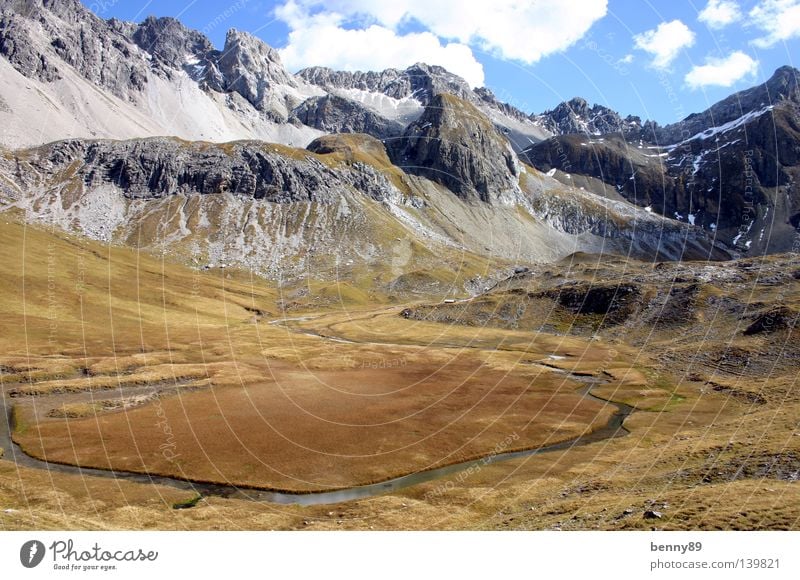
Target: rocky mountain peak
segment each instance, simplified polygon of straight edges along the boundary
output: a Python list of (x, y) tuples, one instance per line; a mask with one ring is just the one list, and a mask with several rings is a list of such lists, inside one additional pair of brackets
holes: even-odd
[(525, 151), (525, 158), (540, 171), (553, 171), (555, 178), (613, 198), (620, 196), (653, 212), (706, 229), (738, 251), (751, 253), (785, 251), (793, 246), (800, 224), (800, 199), (796, 185), (800, 156), (800, 130), (797, 123), (799, 70), (782, 66), (766, 82), (727, 97), (704, 111), (690, 115), (680, 122), (663, 127), (647, 122), (638, 133), (596, 136), (564, 135), (533, 145)]
[(401, 98), (406, 96), (406, 86), (394, 86), (402, 75), (401, 71), (394, 69), (388, 69), (381, 71), (337, 71), (328, 67), (314, 66), (303, 69), (296, 74), (297, 77), (308, 83), (326, 90), (345, 89), (354, 89), (373, 92), (379, 92), (394, 98)]
[(489, 88), (485, 87), (474, 88), (472, 92), (481, 101), (490, 107), (497, 110), (514, 119), (521, 122), (529, 121), (529, 115), (523, 112), (512, 105), (499, 100)]
[(424, 176), (447, 187), (460, 197), (490, 203), (504, 200), (517, 189), (517, 179), (519, 172), (517, 159), (507, 140), (498, 132), (487, 117), (471, 103), (449, 93), (441, 93), (436, 95), (425, 109), (421, 117), (407, 128), (402, 137), (392, 142), (390, 146), (390, 155), (394, 163), (408, 172)]
[(25, 10), (34, 11), (40, 6), (65, 20), (73, 23), (87, 18), (96, 19), (97, 17), (90, 11), (78, 0), (21, 0), (13, 1), (9, 3), (13, 5), (13, 9), (24, 13)]
[(227, 32), (224, 48), (219, 60), (221, 66), (242, 67), (245, 71), (261, 77), (273, 83), (291, 86), (296, 86), (296, 81), (286, 70), (283, 65), (278, 51), (268, 45), (264, 41), (249, 33), (232, 28)]
[(430, 65), (423, 63), (416, 63), (403, 71), (403, 76), (407, 78), (409, 82), (410, 93), (424, 104), (430, 104), (437, 94), (448, 93), (463, 99), (469, 99), (471, 95), (471, 90), (465, 80), (440, 66)]
[(800, 102), (800, 70), (790, 66), (782, 66), (777, 69), (765, 84), (765, 87), (774, 101), (784, 99)]
[(130, 38), (143, 50), (162, 62), (174, 68), (179, 68), (185, 65), (188, 58), (196, 59), (205, 58), (214, 49), (208, 38), (199, 32), (187, 28), (179, 21), (170, 17), (157, 18), (149, 15), (136, 29)]
[(777, 69), (766, 82), (736, 93), (716, 103), (703, 112), (695, 113), (676, 123), (662, 127), (652, 123), (645, 138), (661, 144), (676, 144), (701, 133), (710, 128), (719, 127), (742, 118), (746, 115), (760, 113), (785, 102), (800, 104), (800, 89), (798, 85), (800, 71), (790, 66), (784, 66)]
[(284, 87), (296, 87), (297, 83), (283, 66), (278, 52), (256, 37), (246, 32), (230, 29), (227, 34), (224, 49), (217, 61), (218, 68), (225, 80), (226, 90), (238, 93), (258, 109), (263, 111), (269, 108), (272, 88), (277, 85)]
[(629, 116), (625, 118), (615, 111), (599, 104), (591, 105), (584, 99), (577, 96), (568, 101), (562, 102), (552, 110), (531, 117), (552, 133), (558, 135), (584, 133), (597, 135), (611, 133), (626, 133), (640, 129), (642, 121), (637, 117)]
[(574, 97), (561, 105), (566, 105), (573, 112), (578, 115), (584, 115), (588, 112), (589, 106), (588, 102), (584, 99), (580, 97)]
[[(311, 67), (297, 72), (297, 77), (328, 92), (335, 93), (349, 100), (360, 100), (369, 107), (371, 103), (379, 114), (386, 116), (387, 110), (381, 108), (381, 100), (369, 95), (354, 95), (353, 91), (383, 95), (399, 100), (405, 100), (400, 119), (404, 126), (422, 112), (422, 108), (416, 109), (413, 102), (427, 107), (438, 94), (448, 93), (472, 104), (487, 115), (518, 151), (533, 142), (537, 142), (549, 136), (549, 132), (538, 122), (512, 105), (502, 102), (486, 87), (471, 89), (465, 80), (440, 66), (417, 63), (403, 70), (391, 69), (363, 72), (335, 71), (325, 67)], [(373, 131), (359, 120), (352, 129), (356, 131), (366, 131), (381, 139), (390, 134), (382, 124), (371, 123), (381, 130)], [(348, 123), (340, 123), (338, 113), (333, 121), (325, 125), (347, 127)], [(314, 113), (312, 126), (319, 127), (318, 116)], [(396, 111), (389, 111), (390, 119), (397, 120)], [(318, 103), (312, 103), (314, 111), (318, 110)], [(337, 111), (342, 111), (342, 107), (337, 107)]]
[(465, 80), (440, 66), (417, 63), (404, 70), (388, 69), (381, 71), (335, 71), (326, 67), (312, 67), (298, 71), (297, 76), (307, 82), (327, 90), (336, 89), (354, 89), (385, 94), (396, 99), (412, 97), (427, 106), (438, 93), (451, 93), (463, 99), (474, 99), (471, 90)]

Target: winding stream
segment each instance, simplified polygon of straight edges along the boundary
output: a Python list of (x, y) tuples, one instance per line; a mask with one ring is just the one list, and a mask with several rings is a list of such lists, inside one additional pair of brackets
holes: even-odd
[(634, 409), (626, 404), (606, 401), (591, 394), (591, 389), (605, 381), (592, 377), (579, 376), (566, 373), (569, 378), (587, 383), (580, 391), (585, 398), (613, 406), (617, 409), (606, 424), (593, 432), (559, 443), (533, 449), (492, 454), (476, 459), (397, 477), (378, 483), (328, 491), (308, 493), (295, 493), (277, 492), (233, 485), (226, 485), (187, 480), (173, 477), (155, 476), (125, 471), (116, 471), (81, 467), (44, 461), (28, 455), (10, 437), (13, 430), (11, 408), (6, 395), (0, 397), (3, 418), (0, 422), (0, 447), (7, 451), (4, 460), (9, 460), (20, 466), (41, 469), (51, 472), (94, 477), (117, 478), (140, 483), (165, 485), (207, 496), (217, 496), (283, 504), (315, 505), (328, 504), (367, 498), (401, 489), (447, 476), (469, 468), (566, 449), (623, 436), (629, 433), (622, 424)]

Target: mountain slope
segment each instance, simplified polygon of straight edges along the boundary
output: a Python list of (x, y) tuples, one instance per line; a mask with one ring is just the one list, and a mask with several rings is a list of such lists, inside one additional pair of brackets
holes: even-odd
[(532, 146), (525, 151), (524, 157), (540, 170), (553, 172), (562, 182), (578, 185), (611, 198), (624, 199), (659, 213), (702, 227), (721, 241), (745, 253), (779, 252), (796, 249), (800, 235), (800, 191), (797, 186), (800, 169), (800, 96), (797, 70), (783, 66), (764, 84), (736, 94), (676, 124), (661, 128), (655, 125), (646, 125), (636, 141), (631, 133), (597, 136), (563, 135)]
[(288, 120), (291, 110), (309, 97), (323, 92), (299, 82), (283, 68), (276, 51), (246, 32), (229, 31), (223, 51), (215, 50), (208, 39), (171, 18), (149, 18), (139, 24), (99, 19), (76, 0), (53, 2), (0, 0), (0, 73), (4, 82), (0, 86), (0, 120), (3, 126), (2, 144), (11, 147), (29, 146), (64, 138), (132, 138), (172, 134), (189, 140), (204, 139), (223, 141), (245, 138), (256, 138), (304, 146), (321, 132)]
[(418, 119), (425, 107), (429, 106), (438, 94), (450, 94), (472, 105), (485, 114), (508, 139), (516, 150), (520, 151), (532, 142), (537, 142), (551, 135), (542, 125), (514, 107), (500, 101), (486, 88), (471, 89), (464, 80), (440, 67), (418, 63), (404, 70), (389, 69), (378, 72), (358, 72), (336, 71), (323, 67), (311, 67), (298, 72), (297, 77), (342, 98), (361, 103), (389, 121), (396, 121), (406, 125)]
[[(607, 199), (541, 174), (520, 162), (517, 151), (550, 135), (541, 119), (533, 118), (441, 68), (420, 63), (405, 70), (360, 73), (311, 68), (292, 76), (285, 70), (276, 51), (248, 33), (230, 30), (222, 50), (216, 50), (205, 36), (170, 18), (148, 18), (137, 24), (97, 18), (76, 0), (0, 0), (0, 76), (0, 119), (5, 150), (0, 164), (3, 208), (25, 210), (27, 219), (52, 223), (97, 239), (172, 253), (196, 264), (237, 264), (274, 279), (308, 275), (366, 280), (366, 271), (377, 270), (367, 286), (407, 287), (404, 276), (426, 280), (421, 288), (453, 278), (440, 265), (442, 259), (454, 269), (464, 259), (473, 273), (488, 256), (504, 269), (519, 262), (550, 261), (577, 251), (622, 253), (648, 259), (721, 258), (728, 256), (701, 229), (633, 207), (620, 194)], [(610, 127), (623, 122), (606, 111), (575, 100), (569, 107), (597, 117), (592, 127)], [(577, 116), (553, 130), (583, 124)]]
[[(719, 256), (707, 239), (692, 228), (621, 205), (601, 206), (589, 194), (567, 188), (524, 167), (523, 180), (504, 197), (483, 201), (473, 198), (464, 199), (430, 180), (407, 174), (390, 162), (382, 143), (364, 134), (323, 137), (305, 150), (252, 141), (216, 144), (159, 138), (129, 141), (65, 141), (17, 152), (5, 152), (0, 161), (0, 193), (4, 209), (23, 209), (28, 220), (54, 224), (99, 239), (169, 253), (196, 264), (239, 265), (276, 280), (303, 276), (354, 280), (372, 270), (370, 286), (388, 287), (411, 272), (425, 272), (426, 280), (445, 280), (441, 270), (455, 272), (465, 267), (474, 272), (480, 256), (491, 256), (495, 267), (503, 269), (514, 263), (557, 259), (576, 251), (628, 253), (642, 257), (680, 258), (689, 251), (693, 257)], [(644, 243), (636, 236), (646, 230), (656, 235), (655, 242)]]
[(4, 128), (0, 144), (13, 148), (35, 145), (63, 138), (132, 138), (172, 135), (189, 140), (227, 141), (249, 137), (302, 147), (324, 132), (366, 132), (380, 138), (395, 136), (418, 117), (435, 96), (443, 91), (469, 101), (491, 116), (494, 123), (508, 134), (517, 150), (549, 134), (520, 111), (496, 100), (487, 89), (472, 91), (465, 81), (440, 67), (417, 64), (403, 71), (391, 69), (378, 73), (349, 73), (314, 67), (293, 75), (286, 71), (276, 50), (246, 32), (230, 30), (222, 50), (216, 50), (205, 36), (174, 19), (149, 17), (138, 24), (98, 18), (77, 0), (0, 0), (0, 51), (4, 84), (0, 88), (0, 119)]

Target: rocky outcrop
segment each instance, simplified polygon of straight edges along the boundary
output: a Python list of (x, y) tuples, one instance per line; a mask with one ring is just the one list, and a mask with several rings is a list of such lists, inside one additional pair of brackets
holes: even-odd
[(766, 312), (758, 314), (754, 320), (743, 332), (744, 335), (754, 335), (776, 333), (782, 331), (788, 330), (792, 332), (800, 320), (800, 312), (789, 307), (785, 306), (778, 306), (772, 308)]
[(529, 120), (529, 115), (510, 104), (499, 100), (490, 89), (483, 87), (473, 89), (475, 96), (491, 108), (499, 111), (510, 118), (523, 122)]
[(365, 133), (380, 139), (390, 138), (400, 135), (405, 127), (399, 122), (386, 119), (373, 111), (353, 101), (334, 95), (326, 95), (308, 99), (292, 112), (292, 116), (303, 124), (328, 133)]
[[(310, 201), (333, 204), (346, 190), (379, 200), (398, 197), (399, 191), (376, 169), (363, 162), (356, 167), (335, 167), (325, 163), (316, 154), (275, 145), (249, 141), (217, 145), (205, 143), (189, 143), (174, 139), (153, 138), (125, 142), (105, 141), (64, 141), (45, 146), (26, 156), (27, 162), (12, 170), (21, 184), (31, 184), (42, 177), (64, 195), (66, 191), (75, 192), (112, 186), (129, 199), (155, 199), (172, 195), (201, 195), (225, 193), (275, 203)], [(65, 204), (76, 201), (64, 199)]]
[(447, 187), (462, 199), (474, 199), (489, 203), (512, 200), (516, 195), (519, 171), (517, 158), (507, 141), (497, 131), (490, 121), (473, 105), (450, 94), (438, 94), (430, 103), (421, 117), (407, 128), (402, 137), (391, 142), (389, 146), (390, 155), (394, 163), (410, 173), (424, 176)]

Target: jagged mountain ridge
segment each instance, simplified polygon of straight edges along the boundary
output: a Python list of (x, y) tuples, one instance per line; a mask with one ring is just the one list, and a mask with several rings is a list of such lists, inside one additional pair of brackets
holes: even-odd
[(607, 107), (597, 104), (590, 107), (587, 101), (579, 97), (561, 103), (553, 109), (538, 115), (531, 115), (531, 119), (534, 120), (554, 135), (561, 135), (581, 133), (596, 135), (615, 133), (631, 134), (640, 131), (642, 127), (641, 118), (634, 116), (628, 116), (624, 118), (617, 112)]
[(800, 191), (797, 186), (800, 169), (800, 110), (799, 70), (783, 66), (765, 83), (730, 96), (701, 113), (691, 115), (680, 122), (663, 127), (648, 123), (639, 131), (594, 135), (578, 134), (562, 135), (529, 147), (523, 156), (538, 169), (551, 173), (563, 182), (579, 186), (612, 198), (623, 199), (656, 212), (696, 225), (740, 252), (750, 254), (796, 250), (800, 241)]
[(276, 51), (248, 33), (230, 30), (223, 51), (216, 50), (205, 36), (170, 18), (149, 18), (138, 24), (98, 18), (77, 0), (1, 0), (0, 11), (0, 73), (5, 81), (0, 89), (0, 117), (3, 121), (2, 144), (9, 147), (28, 146), (65, 138), (127, 138), (172, 135), (191, 140), (204, 139), (222, 141), (251, 137), (303, 146), (322, 133), (298, 122), (289, 123), (292, 109), (308, 98), (323, 93), (317, 88), (299, 83), (284, 69)]
[[(293, 76), (284, 69), (277, 51), (246, 32), (230, 30), (222, 50), (216, 50), (202, 33), (188, 29), (176, 19), (149, 17), (137, 24), (98, 18), (77, 0), (0, 0), (0, 53), (15, 72), (0, 70), (8, 86), (0, 92), (0, 118), (5, 122), (0, 143), (12, 147), (34, 145), (66, 137), (91, 138), (126, 138), (172, 135), (191, 140), (202, 139), (221, 141), (253, 137), (302, 147), (324, 132), (369, 132), (377, 136), (392, 136), (417, 118), (436, 93), (445, 91), (466, 99), (485, 111), (515, 142), (519, 148), (548, 135), (523, 113), (497, 100), (485, 89), (475, 93), (462, 79), (439, 67), (418, 64), (401, 71), (391, 69), (380, 73), (343, 73), (312, 68)], [(112, 99), (98, 98), (96, 86), (112, 94)], [(25, 103), (14, 96), (27, 91)], [(44, 115), (50, 117), (47, 123), (37, 122)], [(116, 120), (97, 123), (96, 118)], [(350, 124), (349, 116), (359, 117)]]

